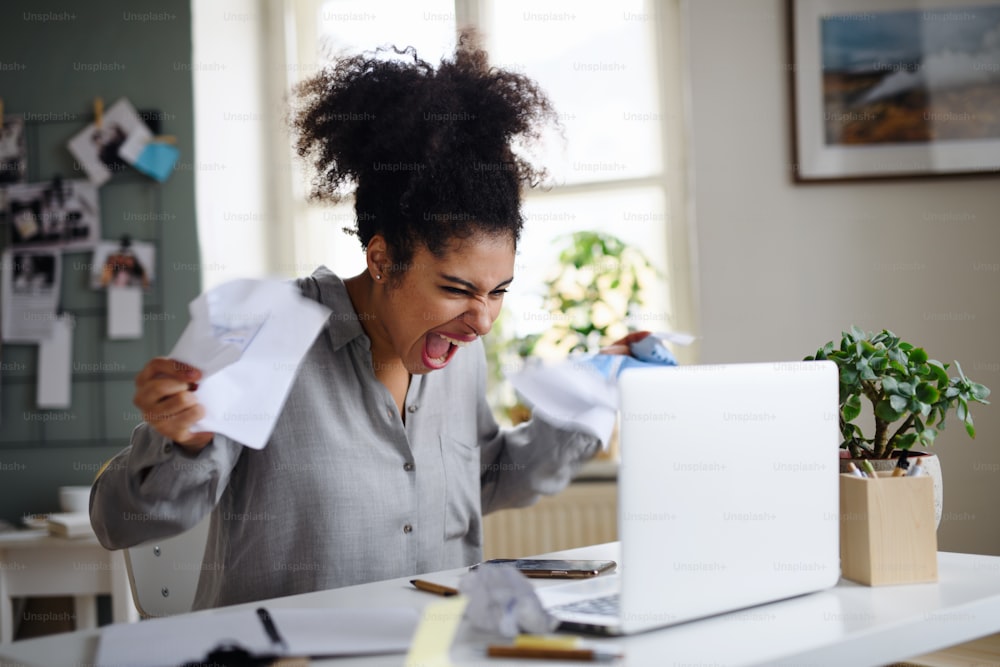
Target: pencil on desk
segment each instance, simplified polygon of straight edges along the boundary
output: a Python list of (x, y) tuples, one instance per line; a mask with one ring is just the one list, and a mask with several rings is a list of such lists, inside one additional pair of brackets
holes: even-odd
[(453, 596), (459, 593), (458, 589), (418, 579), (414, 579), (409, 581), (413, 586), (420, 590), (443, 596)]

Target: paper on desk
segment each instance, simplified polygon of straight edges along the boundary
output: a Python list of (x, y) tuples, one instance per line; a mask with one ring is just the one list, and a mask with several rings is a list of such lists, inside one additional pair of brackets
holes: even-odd
[(601, 375), (592, 365), (581, 358), (555, 363), (530, 363), (521, 371), (507, 375), (515, 390), (525, 398), (533, 409), (554, 425), (582, 430), (599, 438), (606, 447), (613, 430), (618, 406), (618, 391), (616, 385)]
[(207, 415), (192, 427), (193, 431), (218, 432), (254, 449), (261, 449), (266, 445), (289, 391), (298, 366), (327, 319), (330, 311), (324, 306), (303, 296), (295, 286), (285, 281), (241, 279), (225, 283), (196, 298), (189, 306), (191, 320), (169, 356), (199, 369), (204, 373), (196, 394)]
[(277, 651), (264, 630), (255, 609), (221, 610), (203, 614), (188, 614), (127, 624), (115, 624), (102, 628), (96, 659), (97, 666), (163, 667), (204, 661), (207, 655), (224, 643), (236, 644), (254, 655), (271, 654), (303, 656), (373, 655), (406, 652), (418, 622), (418, 613), (415, 609), (394, 607), (365, 609), (291, 608), (269, 608), (269, 613), (288, 648), (284, 653)]
[(559, 622), (545, 610), (533, 586), (526, 576), (510, 565), (484, 563), (464, 575), (459, 583), (459, 592), (469, 600), (466, 616), (471, 625), (480, 630), (511, 638), (522, 632), (537, 634), (546, 634), (554, 631)]

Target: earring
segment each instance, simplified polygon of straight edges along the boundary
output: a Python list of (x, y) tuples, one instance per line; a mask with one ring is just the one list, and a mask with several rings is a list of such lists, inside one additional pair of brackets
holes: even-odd
[(376, 280), (381, 280), (382, 277), (381, 274), (377, 274), (376, 276)]

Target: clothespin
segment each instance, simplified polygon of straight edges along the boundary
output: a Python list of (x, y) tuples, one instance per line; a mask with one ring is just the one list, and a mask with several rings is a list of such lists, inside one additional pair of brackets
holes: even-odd
[(93, 104), (95, 120), (94, 123), (96, 128), (100, 129), (102, 124), (104, 105), (102, 97), (95, 97)]

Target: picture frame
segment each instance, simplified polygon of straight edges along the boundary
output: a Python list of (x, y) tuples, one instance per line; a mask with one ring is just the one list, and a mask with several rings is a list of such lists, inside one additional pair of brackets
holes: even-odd
[(969, 175), (1000, 175), (1000, 71), (1000, 0), (788, 0), (794, 181), (803, 182)]

